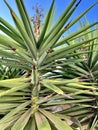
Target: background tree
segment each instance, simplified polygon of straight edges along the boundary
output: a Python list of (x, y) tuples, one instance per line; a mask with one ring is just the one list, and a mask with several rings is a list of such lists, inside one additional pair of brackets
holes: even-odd
[(40, 34), (41, 28), (40, 28), (42, 20), (41, 22), (41, 18), (43, 17), (43, 10), (37, 3), (36, 6), (31, 9), (35, 10), (35, 14), (31, 19), (32, 23), (33, 21), (34, 29), (34, 34), (36, 38), (37, 40)]

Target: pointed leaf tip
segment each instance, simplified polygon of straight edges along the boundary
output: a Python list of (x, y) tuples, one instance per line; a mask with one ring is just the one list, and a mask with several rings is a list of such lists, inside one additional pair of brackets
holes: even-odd
[(76, 4), (76, 7), (80, 4), (82, 0), (78, 0), (80, 1)]

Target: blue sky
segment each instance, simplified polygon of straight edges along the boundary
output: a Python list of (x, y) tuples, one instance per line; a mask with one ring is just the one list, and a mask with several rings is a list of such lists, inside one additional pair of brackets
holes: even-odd
[[(24, 0), (27, 10), (30, 16), (34, 15), (33, 14), (32, 6), (35, 6), (37, 2), (38, 4), (39, 2), (39, 4), (44, 10), (44, 14), (49, 7), (52, 1), (53, 0)], [(56, 12), (55, 20), (57, 19), (64, 10), (66, 7), (72, 0), (55, 0), (55, 4)], [(81, 13), (91, 5), (98, 0), (82, 0), (81, 4), (78, 7), (74, 13), (71, 18), (71, 20), (73, 19)], [(9, 10), (8, 9), (3, 1), (4, 0), (0, 0), (0, 17), (2, 17), (10, 23), (13, 24), (10, 14)], [(98, 21), (98, 3), (87, 15), (87, 17), (90, 22), (91, 23), (97, 21)], [(15, 0), (7, 0), (8, 2), (16, 12), (18, 12), (16, 7)]]

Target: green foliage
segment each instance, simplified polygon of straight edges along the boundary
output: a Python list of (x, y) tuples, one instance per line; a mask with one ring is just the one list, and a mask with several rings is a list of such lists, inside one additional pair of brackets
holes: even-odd
[(7, 79), (14, 78), (22, 76), (25, 72), (24, 70), (14, 68), (10, 67), (7, 67), (3, 65), (0, 65), (0, 80)]
[[(0, 130), (44, 130), (48, 129), (49, 130), (73, 130), (80, 126), (81, 130), (83, 124), (88, 124), (88, 119), (90, 122), (88, 128), (92, 130), (94, 127), (98, 128), (98, 105), (97, 100), (98, 102), (97, 74), (97, 39), (98, 37), (95, 30), (93, 36), (90, 36), (92, 33), (91, 27), (95, 27), (98, 23), (98, 22), (93, 23), (80, 28), (79, 30), (63, 38), (60, 37), (73, 25), (81, 19), (96, 3), (94, 4), (81, 14), (71, 21), (72, 22), (67, 23), (69, 19), (79, 5), (80, 1), (74, 0), (70, 3), (63, 13), (58, 19), (54, 25), (50, 29), (49, 26), (53, 18), (54, 8), (54, 4), (55, 0), (53, 0), (50, 8), (47, 14), (45, 22), (41, 33), (39, 37), (38, 42), (33, 33), (33, 29), (27, 12), (24, 5), (23, 0), (15, 0), (17, 7), (19, 11), (20, 17), (16, 14), (9, 4), (4, 0), (6, 4), (9, 9), (14, 22), (16, 27), (14, 27), (2, 18), (0, 16), (0, 29), (7, 35), (0, 34), (0, 55), (1, 57), (0, 62), (3, 68), (5, 69), (0, 72), (4, 71), (3, 76), (1, 73), (0, 88)], [(7, 73), (6, 68), (5, 66), (10, 67), (7, 69), (11, 70), (10, 76), (5, 77), (5, 73)], [(71, 121), (71, 124), (66, 123), (67, 119)], [(80, 49), (87, 48), (84, 52)], [(86, 59), (82, 56), (87, 56), (87, 59)], [(79, 40), (83, 37), (83, 41)], [(16, 73), (17, 68), (19, 71)]]

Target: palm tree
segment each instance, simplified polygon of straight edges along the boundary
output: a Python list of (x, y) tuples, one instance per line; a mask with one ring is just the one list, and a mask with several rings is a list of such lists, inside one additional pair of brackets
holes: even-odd
[[(69, 19), (78, 6), (81, 1), (77, 2), (77, 0), (73, 0), (68, 6), (53, 26), (50, 27), (53, 14), (54, 10), (54, 4), (55, 0), (53, 0), (50, 8), (47, 14), (42, 31), (37, 41), (33, 33), (33, 29), (28, 15), (24, 5), (23, 0), (15, 0), (17, 7), (19, 11), (20, 17), (17, 16), (17, 15), (8, 3), (4, 0), (6, 4), (9, 9), (16, 27), (14, 27), (2, 18), (0, 16), (0, 29), (7, 35), (0, 34), (0, 56), (3, 57), (0, 61), (3, 65), (21, 69), (25, 71), (26, 76), (20, 76), (19, 78), (15, 78), (3, 80), (0, 80), (0, 129), (3, 130), (47, 130), (70, 130), (75, 129), (74, 125), (70, 126), (64, 120), (72, 120), (75, 124), (75, 118), (71, 118), (71, 116), (67, 114), (63, 114), (64, 108), (63, 111), (61, 105), (77, 104), (79, 107), (79, 104), (85, 104), (88, 102), (93, 102), (93, 98), (88, 99), (86, 96), (78, 98), (77, 93), (75, 94), (70, 93), (70, 89), (76, 85), (78, 87), (82, 86), (87, 88), (87, 83), (81, 82), (80, 83), (79, 78), (74, 77), (70, 78), (66, 78), (63, 73), (58, 74), (58, 67), (64, 69), (64, 65), (67, 64), (79, 62), (83, 60), (78, 57), (78, 52), (75, 51), (82, 48), (85, 45), (91, 47), (91, 44), (88, 43), (97, 39), (97, 36), (85, 40), (80, 42), (80, 41), (74, 44), (69, 44), (69, 39), (74, 38), (77, 34), (81, 34), (91, 27), (96, 25), (98, 22), (88, 25), (82, 28), (78, 31), (61, 39), (62, 34), (70, 28), (96, 4), (94, 4), (77, 17), (71, 21), (72, 22), (67, 23)], [(92, 88), (92, 84), (90, 82), (88, 87)], [(73, 56), (77, 57), (73, 60)], [(64, 45), (63, 48), (60, 46)], [(59, 110), (56, 109), (59, 108)]]

